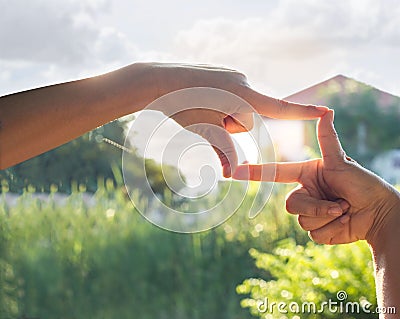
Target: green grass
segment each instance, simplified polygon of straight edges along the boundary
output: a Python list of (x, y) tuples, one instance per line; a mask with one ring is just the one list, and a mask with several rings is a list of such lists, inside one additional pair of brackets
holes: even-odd
[[(251, 318), (250, 312), (241, 306), (242, 295), (237, 294), (236, 287), (249, 278), (262, 278), (266, 281), (290, 278), (295, 270), (281, 262), (281, 269), (278, 275), (259, 262), (255, 251), (271, 253), (273, 257), (281, 240), (290, 237), (298, 244), (305, 245), (308, 241), (307, 234), (298, 227), (296, 219), (284, 211), (284, 198), (291, 186), (276, 188), (265, 210), (253, 220), (248, 220), (249, 201), (245, 201), (238, 213), (222, 225), (212, 230), (198, 234), (177, 234), (165, 231), (148, 223), (134, 208), (123, 192), (108, 183), (96, 192), (96, 203), (88, 208), (82, 200), (82, 195), (76, 189), (63, 207), (52, 202), (44, 203), (32, 198), (32, 193), (26, 192), (20, 197), (17, 205), (12, 207), (0, 203), (0, 319), (27, 317), (49, 318), (123, 318)], [(354, 261), (343, 259), (336, 267), (341, 267), (350, 273), (362, 271), (373, 276), (369, 265), (361, 264), (354, 266)], [(306, 277), (299, 276), (293, 289), (315, 289)], [(324, 263), (335, 257), (330, 248), (318, 247), (318, 251), (324, 254)], [(343, 251), (347, 254), (352, 254), (352, 249), (337, 247), (338, 251)], [(354, 284), (358, 277), (350, 277), (344, 284)], [(318, 270), (319, 259), (315, 258), (313, 265)], [(252, 258), (257, 258), (257, 266)], [(300, 252), (297, 257), (301, 260)]]

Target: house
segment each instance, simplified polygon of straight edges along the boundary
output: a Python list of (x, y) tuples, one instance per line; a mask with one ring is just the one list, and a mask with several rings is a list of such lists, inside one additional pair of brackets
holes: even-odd
[(381, 176), (383, 178), (390, 183), (394, 185), (400, 185), (400, 149), (395, 149), (384, 152), (380, 154), (375, 157), (371, 164), (371, 169)]
[(343, 75), (338, 75), (329, 79), (286, 97), (285, 100), (305, 104), (326, 105), (328, 96), (330, 95), (339, 93), (344, 96), (350, 92), (358, 92), (364, 89), (368, 88), (372, 89), (374, 94), (378, 100), (379, 106), (384, 108), (398, 102), (400, 98), (396, 96), (373, 87)]
[[(388, 93), (343, 75), (336, 76), (307, 88), (284, 98), (284, 100), (304, 104), (327, 105), (332, 97), (335, 96), (345, 101), (350, 94), (361, 92), (368, 90), (373, 94), (379, 108), (386, 109), (393, 105), (400, 105), (400, 97)], [(268, 128), (272, 140), (274, 144), (277, 161), (296, 161), (306, 159), (310, 157), (307, 147), (312, 145), (316, 135), (314, 125), (310, 125), (309, 121), (300, 121), (276, 120), (264, 117), (264, 122)], [(384, 176), (393, 183), (400, 183), (400, 174), (394, 172), (398, 170), (400, 151), (394, 151), (385, 155), (385, 164), (383, 168), (375, 164), (374, 169), (378, 174)], [(367, 130), (363, 123), (357, 123), (357, 151), (359, 155), (367, 152), (366, 144)]]

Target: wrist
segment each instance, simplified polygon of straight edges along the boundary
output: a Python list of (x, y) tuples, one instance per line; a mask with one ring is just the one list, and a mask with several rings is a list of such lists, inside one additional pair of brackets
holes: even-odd
[(135, 63), (92, 79), (98, 83), (98, 92), (103, 104), (108, 109), (104, 110), (113, 114), (113, 118), (119, 118), (119, 117), (140, 111), (157, 98), (157, 84), (153, 72), (154, 67), (152, 63)]
[[(398, 271), (400, 263), (400, 258), (398, 252), (398, 246), (400, 238), (400, 200), (397, 192), (397, 203), (394, 203), (391, 209), (386, 213), (385, 221), (375, 235), (367, 238), (371, 248), (374, 262), (376, 289), (377, 287), (377, 299), (379, 307), (393, 307), (395, 309), (400, 307), (400, 276)], [(382, 318), (395, 318), (396, 316), (386, 315), (388, 316), (382, 315)]]
[(389, 186), (388, 192), (388, 196), (383, 199), (381, 205), (376, 210), (373, 224), (366, 235), (366, 239), (374, 254), (379, 254), (390, 248), (395, 242), (396, 246), (400, 238), (400, 195), (398, 191)]

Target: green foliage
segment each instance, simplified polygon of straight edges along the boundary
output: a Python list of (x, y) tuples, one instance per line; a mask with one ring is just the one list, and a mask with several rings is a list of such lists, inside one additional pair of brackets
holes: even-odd
[[(72, 185), (80, 185), (90, 192), (96, 192), (99, 178), (113, 181), (114, 185), (123, 185), (121, 162), (121, 153), (120, 149), (103, 141), (103, 136), (123, 146), (124, 142), (124, 128), (126, 121), (117, 120), (92, 131), (62, 146), (0, 172), (0, 182), (7, 184), (7, 191), (18, 193), (30, 187), (40, 192), (49, 192), (53, 189), (63, 192), (69, 193), (73, 192)], [(147, 177), (143, 173), (144, 159), (138, 156), (133, 146), (128, 146), (132, 151), (131, 158), (126, 167), (127, 174), (132, 174), (139, 185), (148, 181), (156, 194), (163, 196), (168, 188), (164, 176), (168, 176), (168, 181), (175, 186), (181, 181), (176, 169), (166, 165), (162, 167), (153, 160), (145, 159)], [(148, 196), (153, 194), (143, 194)]]
[[(85, 205), (85, 194), (75, 190), (65, 203), (56, 203), (59, 194), (54, 192), (50, 194), (48, 201), (40, 201), (26, 190), (15, 206), (10, 207), (5, 204), (4, 197), (0, 202), (0, 318), (10, 319), (24, 317), (61, 318), (142, 318), (251, 318), (250, 313), (239, 305), (242, 297), (236, 294), (236, 287), (247, 278), (264, 278), (268, 284), (277, 289), (289, 281), (286, 290), (296, 293), (300, 291), (313, 292), (322, 299), (321, 294), (328, 298), (340, 288), (356, 299), (364, 295), (372, 302), (373, 288), (370, 277), (372, 273), (366, 250), (360, 246), (348, 246), (332, 247), (307, 245), (308, 239), (307, 234), (299, 228), (295, 217), (284, 212), (284, 198), (292, 186), (277, 186), (263, 212), (251, 221), (247, 217), (256, 187), (250, 187), (247, 198), (237, 213), (222, 225), (212, 230), (198, 234), (177, 234), (165, 231), (150, 224), (139, 215), (120, 188), (115, 188), (111, 180), (99, 184), (94, 203)], [(338, 270), (339, 276), (335, 284), (329, 284), (332, 269)], [(259, 262), (256, 267), (248, 253), (250, 246), (252, 254)], [(289, 260), (281, 251), (288, 251), (296, 256)], [(295, 246), (292, 241), (281, 242), (289, 237), (304, 246)], [(320, 277), (319, 285), (313, 285), (310, 278)], [(268, 251), (275, 261), (269, 261)], [(256, 252), (265, 251), (267, 255)], [(361, 276), (364, 280), (360, 286)]]
[[(343, 147), (347, 154), (368, 168), (373, 157), (382, 152), (392, 149), (400, 148), (400, 103), (400, 98), (394, 99), (391, 105), (382, 106), (378, 93), (374, 88), (354, 81), (349, 79), (348, 82), (340, 91), (334, 84), (332, 89), (321, 90), (318, 96), (319, 99), (325, 99), (327, 105), (335, 110), (335, 126)], [(319, 154), (319, 150), (314, 122), (312, 121), (305, 126), (305, 132), (307, 143), (310, 147), (312, 154), (316, 153)]]
[(120, 167), (121, 159), (121, 151), (118, 149), (102, 141), (104, 136), (119, 143), (124, 143), (124, 123), (117, 120), (94, 130), (78, 138), (55, 149), (38, 156), (5, 170), (0, 171), (0, 180), (7, 181), (10, 191), (18, 193), (29, 186), (33, 186), (38, 191), (49, 192), (52, 185), (62, 192), (70, 193), (73, 182), (84, 185), (88, 191), (94, 192), (97, 187), (97, 180), (100, 175), (105, 179), (114, 179), (114, 174), (111, 167)]
[[(400, 105), (393, 105), (386, 107), (379, 106), (377, 98), (372, 89), (365, 89), (359, 92), (355, 92), (348, 94), (345, 99), (335, 94), (331, 99), (330, 104), (335, 109), (336, 127), (344, 147), (349, 154), (363, 164), (368, 165), (372, 158), (379, 153), (389, 149), (400, 148)], [(358, 132), (360, 125), (364, 125), (366, 132), (365, 141), (360, 141), (360, 137)], [(365, 153), (360, 153), (359, 147), (360, 143), (365, 143), (366, 148)]]
[(18, 309), (18, 305), (17, 300), (19, 291), (18, 291), (15, 279), (14, 270), (11, 264), (8, 263), (9, 253), (8, 246), (10, 234), (8, 227), (4, 220), (6, 216), (0, 215), (0, 318), (8, 318), (17, 315)]
[(250, 204), (243, 204), (241, 211), (220, 227), (200, 234), (186, 235), (168, 232), (151, 225), (137, 213), (123, 192), (108, 182), (99, 186), (93, 205), (86, 205), (83, 199), (86, 194), (75, 191), (64, 204), (56, 204), (57, 193), (51, 193), (48, 202), (40, 201), (27, 191), (20, 197), (16, 206), (9, 207), (2, 202), (0, 206), (0, 224), (8, 241), (2, 241), (1, 257), (13, 275), (8, 280), (14, 292), (10, 294), (3, 278), (0, 287), (0, 306), (9, 312), (1, 318), (34, 317), (51, 318), (242, 318), (249, 316), (240, 306), (240, 298), (235, 291), (236, 285), (249, 276), (260, 275), (248, 255), (249, 246), (272, 248), (275, 242), (291, 234), (300, 240), (306, 241), (306, 235), (296, 225), (295, 219), (283, 212), (283, 202), (287, 187), (275, 192), (265, 211), (252, 221), (246, 215)]
[[(183, 186), (184, 179), (182, 180), (178, 173), (178, 169), (172, 166), (166, 165), (162, 165), (151, 159), (144, 159), (140, 157), (134, 152), (125, 157), (124, 170), (126, 180), (135, 181), (136, 186), (141, 187), (139, 191), (141, 197), (144, 196), (150, 198), (154, 197), (153, 193), (161, 197), (164, 197), (165, 193), (170, 194), (172, 189), (179, 189)], [(151, 191), (146, 188), (141, 186), (147, 183), (150, 183)], [(122, 174), (120, 166), (116, 167), (117, 174)], [(122, 175), (120, 179), (122, 181)], [(122, 183), (118, 183), (120, 186)], [(168, 185), (166, 181), (168, 181)]]
[[(367, 314), (360, 309), (360, 313), (352, 313), (352, 307), (345, 308), (347, 302), (356, 302), (362, 304), (367, 301), (372, 303), (370, 310), (376, 308), (375, 291), (371, 254), (366, 244), (362, 242), (339, 246), (322, 246), (310, 242), (305, 245), (297, 245), (293, 239), (285, 239), (279, 243), (271, 253), (262, 253), (254, 249), (250, 249), (250, 254), (255, 260), (257, 267), (265, 271), (264, 278), (252, 278), (246, 280), (236, 288), (239, 294), (249, 294), (249, 297), (242, 300), (241, 305), (249, 309), (252, 315), (262, 317), (269, 314), (269, 318), (290, 318), (296, 315), (302, 318), (338, 318), (338, 313), (341, 318), (376, 318), (376, 314)], [(328, 302), (329, 299), (335, 302), (343, 301), (342, 314), (340, 308), (336, 308), (336, 312), (330, 312), (327, 306), (319, 313), (324, 302)], [(289, 311), (286, 315), (270, 304), (282, 302), (286, 303), (286, 308), (282, 311)], [(304, 303), (314, 303), (316, 308), (308, 313), (308, 305), (303, 314), (301, 309)], [(340, 290), (347, 292), (347, 298), (343, 300), (338, 299), (337, 294)], [(299, 308), (289, 308), (290, 303), (295, 303)]]

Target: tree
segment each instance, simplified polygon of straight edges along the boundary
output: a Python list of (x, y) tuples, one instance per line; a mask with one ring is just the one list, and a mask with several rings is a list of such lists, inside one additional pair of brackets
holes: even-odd
[[(249, 308), (250, 313), (255, 317), (270, 318), (292, 318), (296, 315), (302, 318), (312, 319), (327, 318), (341, 318), (345, 319), (366, 318), (376, 318), (376, 314), (372, 312), (376, 307), (375, 286), (373, 274), (373, 267), (368, 246), (363, 242), (334, 246), (323, 246), (310, 242), (305, 245), (298, 245), (291, 237), (276, 243), (276, 248), (271, 252), (261, 252), (255, 249), (250, 249), (250, 254), (255, 260), (256, 265), (259, 269), (264, 270), (264, 278), (249, 278), (236, 288), (238, 293), (248, 295), (241, 303), (242, 307)], [(368, 311), (363, 311), (362, 305), (369, 305)], [(327, 304), (330, 300), (334, 306), (330, 308)], [(280, 302), (282, 307), (277, 307)]]
[(343, 145), (348, 154), (353, 157), (361, 163), (368, 166), (375, 155), (386, 150), (396, 148), (400, 148), (400, 105), (392, 105), (385, 107), (380, 106), (376, 96), (371, 88), (367, 88), (358, 92), (352, 92), (345, 96), (336, 95), (332, 96), (330, 103), (336, 112), (336, 119), (335, 124)]
[[(343, 146), (347, 154), (368, 168), (371, 161), (377, 154), (390, 149), (400, 148), (400, 99), (394, 100), (393, 104), (384, 106), (380, 104), (378, 91), (372, 87), (363, 84), (359, 84), (354, 88), (355, 84), (353, 82), (352, 89), (345, 89), (338, 91), (329, 91), (329, 89), (321, 92), (321, 96), (324, 96), (329, 106), (335, 110), (335, 126)], [(307, 124), (306, 129), (306, 135), (313, 151), (319, 152), (318, 144), (315, 135), (315, 127)]]
[[(116, 184), (122, 185), (121, 160), (121, 149), (104, 142), (104, 137), (121, 145), (124, 145), (126, 120), (117, 120), (98, 128), (64, 145), (0, 172), (0, 181), (8, 185), (8, 191), (19, 193), (29, 186), (33, 186), (37, 192), (50, 192), (51, 188), (56, 189), (61, 192), (71, 193), (73, 185), (82, 185), (84, 190), (94, 193), (97, 189), (99, 178), (106, 180), (110, 179)], [(155, 193), (162, 196), (168, 188), (160, 166), (152, 160), (145, 160), (147, 177)], [(128, 146), (132, 151), (132, 160), (129, 164), (128, 173), (133, 174), (135, 178), (142, 179), (140, 171), (143, 160), (137, 153), (133, 146)], [(171, 175), (178, 169), (166, 166), (163, 171)], [(178, 174), (171, 180), (178, 180)]]
[(60, 192), (71, 192), (71, 186), (73, 182), (86, 185), (87, 191), (95, 191), (97, 188), (97, 178), (101, 176), (106, 179), (110, 178), (114, 179), (112, 168), (113, 164), (119, 166), (121, 155), (120, 150), (107, 144), (102, 141), (103, 135), (108, 137), (119, 143), (123, 143), (124, 131), (123, 127), (124, 123), (119, 121), (115, 121), (98, 128), (70, 142), (50, 151), (0, 172), (0, 180), (7, 181), (10, 192), (20, 192), (25, 188), (32, 185), (38, 191), (49, 192), (51, 185), (56, 186)]

